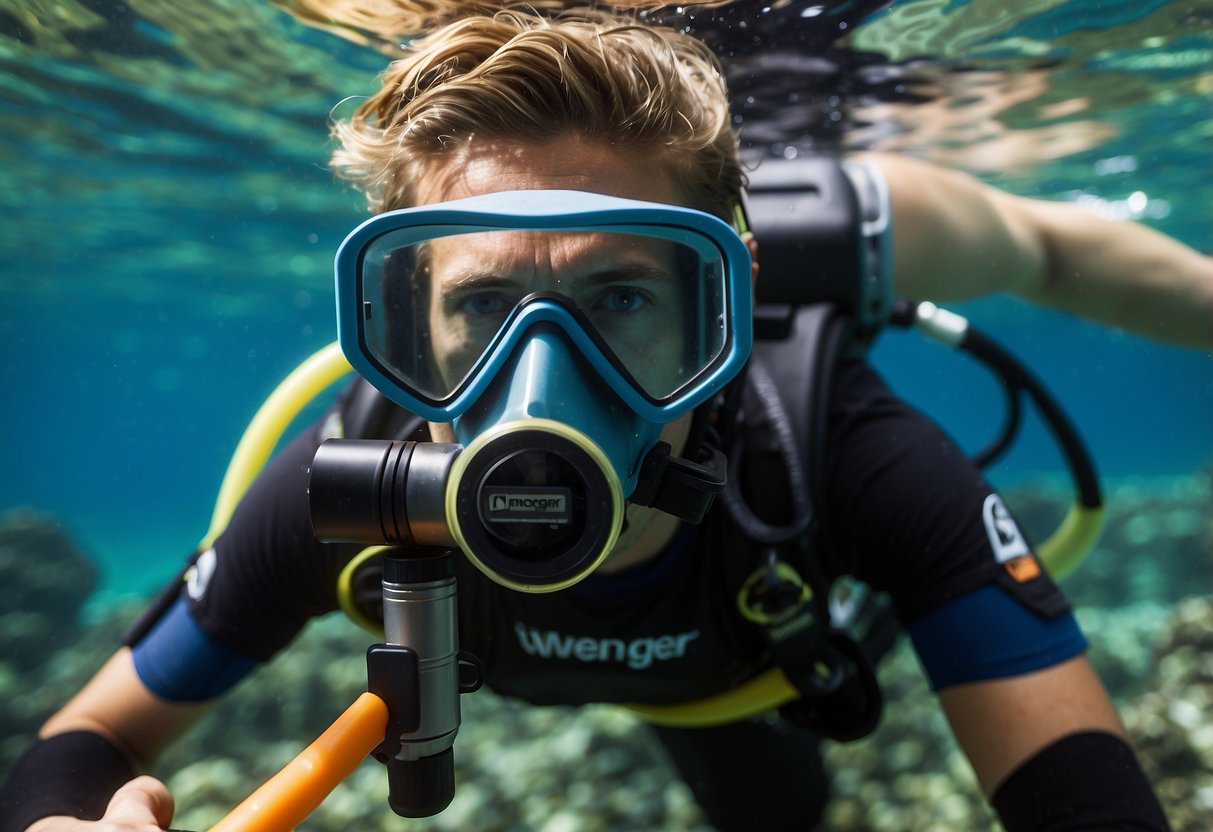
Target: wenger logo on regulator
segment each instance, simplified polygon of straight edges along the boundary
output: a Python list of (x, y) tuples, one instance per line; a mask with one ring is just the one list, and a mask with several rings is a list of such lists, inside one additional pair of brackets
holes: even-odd
[(494, 523), (525, 523), (566, 524), (571, 521), (569, 489), (563, 488), (534, 488), (517, 487), (506, 490), (486, 490), (485, 495), (487, 508), (486, 519)]

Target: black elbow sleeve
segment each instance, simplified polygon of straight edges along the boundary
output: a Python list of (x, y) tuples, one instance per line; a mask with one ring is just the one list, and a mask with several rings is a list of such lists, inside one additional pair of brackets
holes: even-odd
[(1083, 830), (1122, 830), (1126, 832), (1166, 832), (1170, 827), (1164, 813), (1131, 748), (1122, 738), (1103, 732), (1085, 732), (1066, 736), (1043, 749), (1013, 772), (996, 790), (991, 801), (1007, 832), (1076, 832)]
[(34, 822), (44, 817), (64, 815), (93, 821), (101, 818), (113, 794), (136, 775), (134, 768), (122, 752), (100, 735), (85, 731), (74, 731), (36, 741), (12, 766), (0, 790), (0, 832), (21, 832)]

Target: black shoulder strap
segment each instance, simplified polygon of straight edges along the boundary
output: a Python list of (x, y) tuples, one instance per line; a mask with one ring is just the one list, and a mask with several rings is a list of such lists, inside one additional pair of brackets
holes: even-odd
[[(834, 371), (841, 360), (866, 353), (869, 344), (865, 332), (852, 329), (849, 316), (835, 306), (824, 304), (800, 308), (794, 315), (791, 336), (783, 340), (757, 342), (754, 359), (764, 367), (784, 403), (795, 432), (800, 462), (804, 467), (812, 509), (812, 525), (803, 539), (796, 567), (802, 568), (815, 593), (826, 595), (833, 580), (846, 573), (830, 528), (830, 516), (823, 508), (825, 488), (824, 477), (830, 398)], [(840, 622), (862, 634), (862, 646), (874, 663), (892, 647), (900, 630), (885, 597), (873, 595), (866, 587), (856, 587), (848, 607), (849, 620)], [(769, 469), (762, 475), (768, 483), (786, 475)]]
[(789, 334), (786, 338), (756, 341), (753, 359), (760, 373), (765, 372), (789, 417), (801, 461), (807, 474), (810, 500), (816, 505), (822, 492), (820, 460), (824, 449), (828, 415), (829, 391), (832, 384), (833, 370), (845, 349), (849, 322), (834, 304), (823, 303), (800, 307), (794, 313)]
[[(823, 493), (823, 461), (833, 369), (848, 346), (851, 321), (835, 304), (821, 303), (790, 309), (784, 338), (757, 340), (747, 373), (743, 407), (744, 428), (730, 470), (736, 480), (727, 493), (726, 505), (746, 534), (757, 542), (770, 545), (795, 545), (803, 549), (819, 548), (829, 539), (824, 528), (828, 518), (817, 510)], [(835, 562), (819, 551), (812, 557), (797, 559), (812, 561), (814, 570)], [(786, 494), (772, 494), (773, 484), (787, 484)], [(814, 592), (824, 597), (827, 586), (813, 586)]]
[[(832, 580), (838, 576), (838, 559), (832, 555), (826, 513), (817, 510), (822, 502), (825, 441), (834, 368), (851, 347), (854, 320), (830, 303), (798, 307), (790, 315), (786, 338), (758, 341), (748, 372), (736, 470), (742, 479), (727, 491), (726, 506), (744, 533), (754, 541), (762, 561), (742, 592), (742, 615), (760, 626), (773, 656), (802, 697), (783, 709), (784, 716), (830, 738), (850, 741), (873, 731), (883, 705), (870, 656), (852, 636), (833, 625), (829, 602)], [(779, 482), (787, 482), (790, 499), (782, 502), (774, 492)]]

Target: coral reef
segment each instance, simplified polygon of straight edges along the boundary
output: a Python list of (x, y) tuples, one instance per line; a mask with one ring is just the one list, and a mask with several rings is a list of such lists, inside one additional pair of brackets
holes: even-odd
[(1187, 599), (1175, 610), (1157, 646), (1158, 658), (1151, 687), (1124, 710), (1125, 725), (1134, 738), (1147, 771), (1170, 812), (1173, 825), (1178, 830), (1213, 829), (1213, 597)]
[(49, 655), (74, 644), (77, 636), (76, 614), (97, 584), (97, 569), (53, 519), (28, 510), (17, 510), (5, 514), (0, 520), (0, 610), (4, 614), (5, 661), (16, 672), (28, 672), (44, 662)]
[(77, 689), (84, 676), (86, 664), (93, 670), (99, 662), (91, 660), (97, 644), (92, 633), (84, 632), (78, 614), (97, 581), (97, 568), (75, 545), (55, 520), (22, 508), (0, 516), (0, 702), (0, 768), (4, 768), (28, 741), (30, 735), (58, 704)]

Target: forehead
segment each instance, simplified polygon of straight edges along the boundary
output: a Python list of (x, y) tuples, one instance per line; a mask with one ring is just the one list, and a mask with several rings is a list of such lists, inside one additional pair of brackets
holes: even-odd
[(671, 171), (656, 160), (658, 154), (631, 147), (616, 147), (571, 135), (540, 143), (513, 142), (502, 140), (470, 140), (451, 152), (435, 159), (424, 167), (416, 190), (417, 204), (426, 204), (508, 190), (532, 190), (563, 189), (588, 191), (621, 197), (670, 204), (687, 205), (687, 199)]
[(606, 260), (622, 262), (638, 258), (668, 258), (676, 244), (667, 239), (635, 234), (595, 230), (552, 231), (506, 230), (492, 230), (441, 237), (427, 242), (427, 255), (432, 267), (436, 264), (451, 265), (471, 261), (489, 268), (496, 264), (513, 267), (533, 265), (537, 269), (578, 263), (587, 260), (594, 262)]

